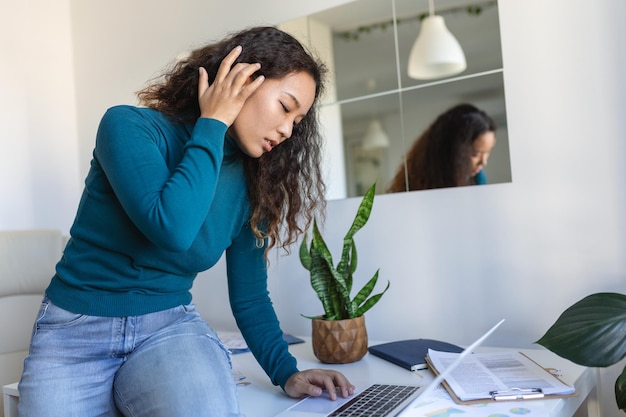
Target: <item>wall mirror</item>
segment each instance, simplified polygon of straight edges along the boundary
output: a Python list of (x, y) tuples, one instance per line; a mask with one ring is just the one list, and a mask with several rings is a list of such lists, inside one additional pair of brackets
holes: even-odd
[[(405, 152), (419, 135), (440, 113), (461, 102), (471, 103), (488, 113), (497, 123), (496, 142), (485, 170), (489, 184), (510, 182), (512, 178), (510, 163), (504, 93), (502, 55), (497, 0), (423, 0), (356, 0), (348, 3), (279, 25), (283, 29), (295, 35), (329, 65), (330, 87), (324, 97), (321, 118), (327, 140), (327, 167), (330, 199), (360, 196), (376, 180), (378, 193), (382, 193), (398, 168), (403, 166)], [(467, 67), (463, 72), (444, 78), (418, 80), (408, 77), (407, 65), (411, 48), (420, 31), (423, 17), (429, 14), (429, 4), (434, 5), (434, 14), (442, 16), (448, 28), (460, 43), (466, 57)], [(370, 147), (365, 139), (368, 128), (380, 128), (386, 134), (386, 141)]]

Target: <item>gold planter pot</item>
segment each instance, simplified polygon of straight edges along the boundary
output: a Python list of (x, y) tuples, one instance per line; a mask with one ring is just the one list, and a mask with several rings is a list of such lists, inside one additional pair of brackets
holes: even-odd
[(312, 319), (312, 343), (315, 356), (323, 363), (338, 364), (354, 362), (360, 360), (367, 352), (368, 340), (364, 316), (351, 319), (335, 320)]

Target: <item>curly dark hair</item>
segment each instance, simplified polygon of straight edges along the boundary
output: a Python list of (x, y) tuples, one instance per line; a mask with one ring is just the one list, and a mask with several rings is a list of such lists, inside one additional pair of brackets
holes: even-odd
[(219, 41), (194, 50), (187, 57), (176, 62), (171, 69), (137, 94), (140, 104), (156, 109), (175, 121), (186, 123), (195, 122), (200, 115), (198, 100), (198, 68), (203, 67), (207, 70), (210, 84), (214, 81), (219, 67), (225, 56), (238, 45), (242, 46), (242, 52), (233, 65), (241, 62), (261, 64), (261, 69), (255, 73), (254, 77), (262, 75), (269, 79), (278, 79), (294, 73), (303, 72), (310, 74), (316, 85), (314, 104), (300, 123), (294, 126), (291, 138), (259, 158), (252, 158), (242, 153), (249, 197), (252, 209), (251, 226), (257, 237), (268, 240), (266, 252), (274, 246), (282, 248), (289, 252), (289, 248), (310, 225), (315, 214), (325, 209), (325, 186), (320, 168), (322, 156), (322, 139), (319, 131), (317, 105), (323, 90), (323, 81), (327, 71), (326, 66), (311, 55), (295, 37), (268, 25), (239, 31)]
[(474, 179), (468, 175), (469, 168), (469, 157), (472, 150), (472, 144), (478, 137), (487, 132), (494, 132), (496, 128), (495, 121), (483, 111), (471, 104), (463, 103), (455, 106), (440, 114), (437, 118), (417, 139), (407, 153), (406, 158), (406, 171), (403, 163), (388, 186), (388, 192), (398, 192), (470, 185), (474, 183)]

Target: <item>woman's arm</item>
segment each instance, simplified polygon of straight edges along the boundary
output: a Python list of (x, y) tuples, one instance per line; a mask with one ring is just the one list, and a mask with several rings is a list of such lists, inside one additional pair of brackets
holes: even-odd
[(333, 401), (338, 396), (346, 397), (353, 394), (355, 388), (341, 372), (327, 369), (310, 369), (298, 372), (296, 360), (288, 351), (288, 345), (283, 339), (281, 330), (267, 290), (267, 278), (264, 248), (257, 248), (250, 228), (245, 228), (241, 235), (227, 251), (227, 267), (229, 279), (229, 292), (232, 309), (238, 325), (252, 353), (275, 385), (279, 385), (290, 397), (299, 398), (305, 395), (320, 396), (325, 389)]
[(283, 339), (281, 330), (267, 288), (267, 280), (266, 261), (264, 255), (264, 248), (256, 248), (256, 239), (253, 235), (247, 223), (241, 233), (233, 242), (226, 252), (230, 304), (237, 323), (252, 353), (275, 385), (279, 385), (284, 389), (285, 384), (289, 378), (298, 371), (295, 358), (288, 352), (288, 345)]
[(154, 121), (146, 118), (138, 108), (119, 106), (108, 110), (99, 126), (94, 154), (95, 162), (100, 165), (118, 200), (129, 217), (145, 236), (155, 244), (168, 250), (183, 251), (189, 248), (205, 218), (213, 198), (223, 156), (223, 149), (226, 124), (213, 119), (198, 119), (190, 139), (185, 145), (181, 160), (174, 168), (167, 165), (166, 154), (173, 151), (167, 141), (182, 140), (181, 138), (166, 138)]

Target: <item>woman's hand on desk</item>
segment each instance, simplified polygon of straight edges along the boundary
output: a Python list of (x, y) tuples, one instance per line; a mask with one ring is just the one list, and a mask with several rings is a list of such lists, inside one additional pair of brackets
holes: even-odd
[(354, 393), (355, 388), (344, 375), (339, 372), (332, 370), (314, 369), (297, 372), (290, 377), (285, 385), (285, 391), (290, 397), (299, 398), (306, 395), (314, 397), (322, 395), (323, 390), (328, 391), (331, 400), (336, 400), (338, 392), (344, 399)]

